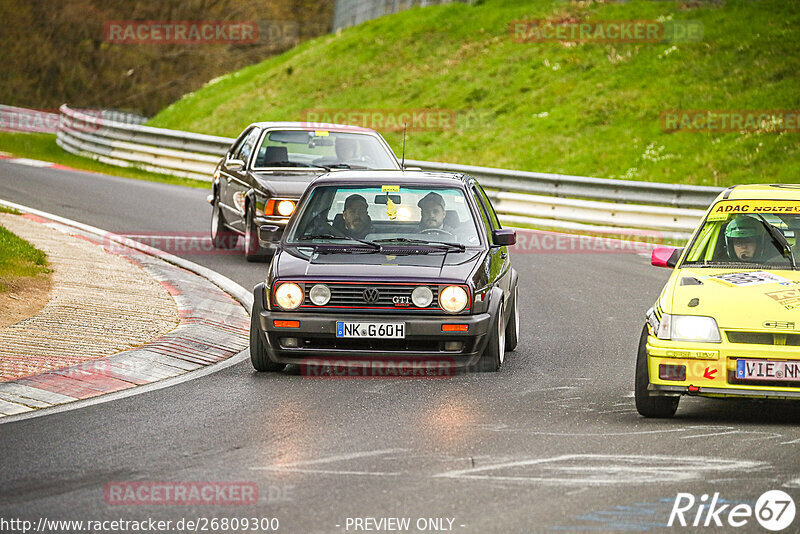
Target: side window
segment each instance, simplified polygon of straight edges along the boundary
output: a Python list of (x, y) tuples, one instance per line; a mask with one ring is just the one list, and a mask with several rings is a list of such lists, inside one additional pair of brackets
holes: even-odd
[(487, 239), (491, 244), (491, 230), (492, 232), (491, 224), (481, 200), (479, 194), (473, 186), (472, 190), (472, 194), (481, 217), (487, 237)]
[(488, 197), (483, 189), (477, 182), (474, 186), (483, 202), (484, 207), (489, 217), (491, 223), (492, 229), (498, 229), (502, 228), (498, 218)]
[(259, 128), (254, 128), (252, 132), (248, 135), (241, 149), (237, 158), (245, 162), (245, 166), (246, 165), (251, 155), (256, 142), (261, 132)]
[(249, 130), (241, 135), (234, 145), (234, 146), (229, 153), (230, 155), (230, 159), (239, 159), (238, 157), (244, 144), (253, 130)]

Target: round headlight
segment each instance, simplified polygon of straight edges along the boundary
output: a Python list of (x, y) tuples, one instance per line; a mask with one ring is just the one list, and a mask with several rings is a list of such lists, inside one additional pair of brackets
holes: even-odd
[(328, 286), (321, 284), (316, 284), (310, 289), (309, 296), (312, 303), (318, 306), (322, 306), (328, 303), (331, 297), (331, 292)]
[(277, 205), (277, 211), (279, 215), (284, 216), (290, 216), (294, 209), (294, 203), (287, 200), (282, 200)]
[(414, 289), (412, 293), (412, 301), (414, 305), (421, 308), (425, 308), (429, 306), (433, 300), (433, 292), (426, 286), (419, 286)]
[(291, 283), (284, 283), (279, 286), (275, 292), (275, 302), (282, 308), (288, 310), (296, 309), (302, 304), (304, 296), (303, 291), (297, 284)]
[(439, 301), (442, 309), (451, 313), (457, 313), (465, 309), (468, 303), (468, 294), (462, 287), (456, 286), (448, 286), (440, 292)]

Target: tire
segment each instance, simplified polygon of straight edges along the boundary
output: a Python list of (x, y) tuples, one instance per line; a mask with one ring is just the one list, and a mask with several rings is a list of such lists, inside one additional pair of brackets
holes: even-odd
[(238, 243), (238, 235), (226, 229), (223, 215), (219, 206), (219, 201), (215, 194), (212, 206), (211, 229), (211, 240), (215, 249), (222, 249), (229, 250), (235, 248)]
[(510, 316), (506, 327), (505, 336), (505, 348), (506, 352), (512, 352), (517, 348), (519, 333), (519, 321), (518, 298), (518, 287), (515, 287), (512, 303), (512, 308), (510, 312)]
[(497, 311), (495, 320), (493, 321), (487, 344), (477, 363), (473, 366), (473, 370), (479, 372), (497, 372), (500, 368), (504, 360), (506, 347), (505, 334), (506, 328), (502, 320), (502, 302)]
[(270, 360), (268, 356), (265, 343), (258, 325), (257, 310), (253, 309), (251, 317), (250, 336), (250, 352), (251, 362), (256, 371), (263, 372), (279, 372), (284, 369), (285, 364), (276, 363)]
[(640, 415), (650, 418), (670, 418), (674, 416), (678, 407), (680, 397), (662, 396), (651, 396), (648, 391), (649, 379), (647, 360), (646, 344), (648, 335), (647, 325), (645, 325), (640, 339), (636, 363), (635, 390), (635, 400), (636, 408)]
[(246, 260), (250, 262), (259, 262), (266, 261), (268, 255), (261, 250), (258, 235), (258, 228), (256, 227), (252, 210), (248, 208), (246, 213), (245, 222), (244, 250)]

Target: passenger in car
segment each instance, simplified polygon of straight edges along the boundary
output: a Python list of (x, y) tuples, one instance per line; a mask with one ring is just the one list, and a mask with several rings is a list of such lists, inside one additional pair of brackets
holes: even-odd
[(352, 194), (346, 198), (343, 211), (340, 218), (336, 217), (334, 221), (334, 227), (340, 230), (343, 230), (346, 235), (359, 239), (363, 239), (366, 235), (372, 231), (372, 222), (367, 210), (368, 206), (366, 199), (362, 195), (356, 194)]

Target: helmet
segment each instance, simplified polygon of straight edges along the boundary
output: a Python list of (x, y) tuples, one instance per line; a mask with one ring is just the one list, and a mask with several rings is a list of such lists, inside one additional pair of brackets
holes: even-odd
[(738, 216), (729, 222), (725, 229), (725, 240), (728, 253), (731, 259), (737, 259), (733, 250), (733, 240), (743, 238), (752, 238), (757, 240), (758, 250), (763, 250), (765, 233), (762, 224), (755, 218), (748, 216)]

